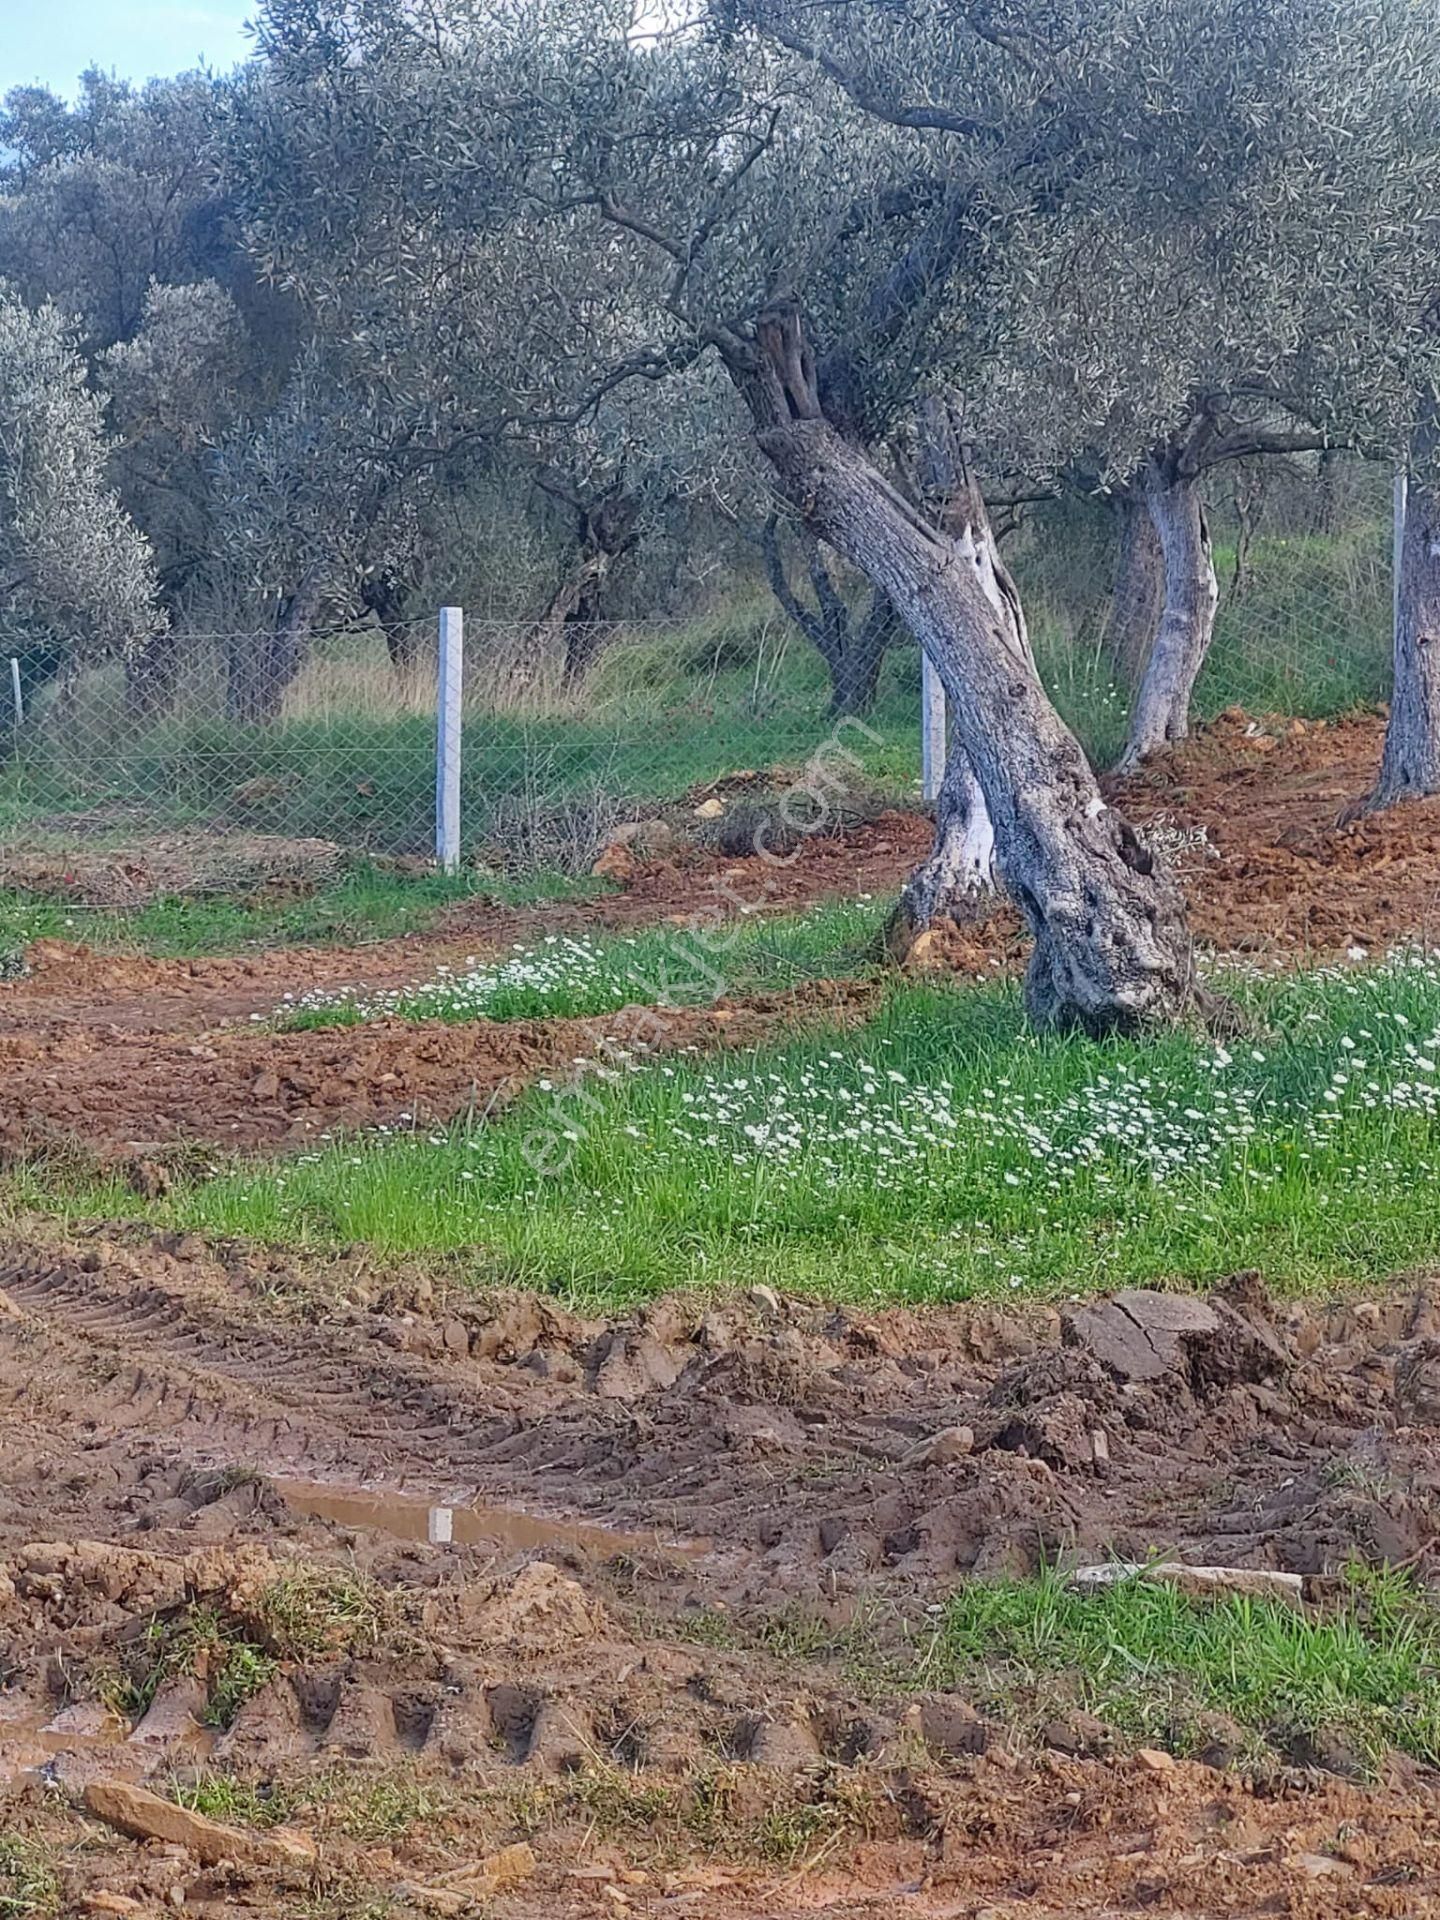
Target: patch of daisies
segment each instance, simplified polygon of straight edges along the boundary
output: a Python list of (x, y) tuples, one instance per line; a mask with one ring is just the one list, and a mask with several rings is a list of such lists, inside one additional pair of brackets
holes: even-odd
[(517, 943), (504, 960), (482, 962), (472, 957), (459, 967), (440, 966), (430, 979), (380, 992), (320, 991), (286, 997), (271, 1018), (288, 1028), (351, 1025), (387, 1017), (458, 1022), (479, 1018), (518, 1018), (556, 1014), (598, 1015), (653, 996), (654, 986), (639, 963), (637, 939), (609, 938), (602, 944), (583, 938), (553, 935), (534, 948)]
[(538, 1082), (520, 1107), (499, 1124), (413, 1127), (406, 1138), (321, 1150), (264, 1177), (276, 1216), (404, 1243), (507, 1247), (528, 1274), (646, 1275), (659, 1285), (712, 1269), (743, 1271), (747, 1246), (763, 1264), (779, 1246), (850, 1292), (937, 1294), (1105, 1278), (1126, 1245), (1135, 1271), (1169, 1273), (1226, 1259), (1237, 1234), (1276, 1232), (1296, 1258), (1322, 1264), (1323, 1247), (1362, 1237), (1408, 1258), (1425, 1234), (1404, 1226), (1435, 1181), (1440, 1110), (1440, 954), (1416, 950), (1239, 988), (1255, 1015), (1251, 1034), (1222, 1046), (1178, 1034), (1149, 1043), (1046, 1042), (1026, 1033), (1004, 996), (964, 997), (933, 988), (899, 994), (879, 1023), (848, 1037), (718, 1058), (616, 1053)]
[[(1077, 1079), (1047, 1071), (1045, 1050), (1004, 1048), (1004, 1074), (926, 1072), (895, 1036), (871, 1034), (860, 1051), (838, 1047), (770, 1064), (763, 1055), (710, 1065), (634, 1059), (600, 1069), (607, 1080), (641, 1076), (611, 1104), (585, 1073), (576, 1086), (540, 1084), (549, 1109), (541, 1128), (563, 1144), (546, 1158), (562, 1179), (525, 1178), (511, 1136), (483, 1129), (466, 1137), (460, 1174), (481, 1213), (506, 1214), (518, 1201), (561, 1203), (593, 1216), (620, 1217), (637, 1204), (635, 1184), (679, 1183), (682, 1208), (720, 1204), (741, 1238), (784, 1228), (787, 1189), (827, 1209), (839, 1204), (874, 1222), (924, 1217), (991, 1244), (976, 1248), (1022, 1265), (1030, 1240), (1079, 1206), (1122, 1232), (1146, 1221), (1147, 1194), (1164, 1188), (1169, 1211), (1218, 1225), (1237, 1180), (1253, 1193), (1308, 1182), (1323, 1161), (1327, 1178), (1375, 1189), (1434, 1176), (1428, 1131), (1409, 1124), (1440, 1119), (1440, 955), (1412, 950), (1369, 967), (1327, 969), (1282, 990), (1291, 1003), (1252, 1043), (1083, 1049), (1090, 1069)], [(1400, 1128), (1409, 1128), (1395, 1158), (1386, 1150)]]

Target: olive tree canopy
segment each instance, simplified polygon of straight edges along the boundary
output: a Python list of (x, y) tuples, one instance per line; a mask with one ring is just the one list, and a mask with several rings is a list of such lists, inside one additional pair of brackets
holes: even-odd
[(107, 480), (102, 400), (87, 385), (87, 370), (59, 313), (49, 305), (33, 310), (0, 284), (0, 640), (14, 645), (39, 639), (60, 644), (71, 657), (132, 653), (162, 626), (149, 546), (122, 509)]

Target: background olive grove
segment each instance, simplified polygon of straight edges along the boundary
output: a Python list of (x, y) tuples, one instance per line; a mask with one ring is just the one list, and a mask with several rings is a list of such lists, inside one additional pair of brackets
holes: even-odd
[(583, 724), (622, 689), (645, 731), (662, 681), (727, 757), (721, 686), (759, 712), (780, 686), (808, 720), (913, 709), (918, 636), (947, 684), (953, 744), (934, 857), (907, 899), (917, 925), (999, 877), (1018, 895), (1038, 939), (1031, 1005), (1043, 1019), (1108, 1027), (1173, 1017), (1194, 995), (1182, 918), (1096, 791), (1090, 762), (1135, 765), (1186, 734), (1194, 701), (1275, 697), (1320, 712), (1386, 693), (1388, 488), (1397, 463), (1412, 465), (1396, 701), (1377, 805), (1440, 785), (1440, 691), (1430, 660), (1436, 21), (1400, 0), (1160, 0), (713, 0), (682, 19), (615, 0), (268, 0), (247, 67), (128, 87), (91, 72), (71, 101), (15, 89), (0, 120), (0, 624), (34, 715), (67, 701), (98, 668), (159, 755), (204, 692), (222, 770), (267, 778), (311, 665), (338, 635), (371, 635), (401, 711), (424, 712), (424, 637), (441, 600), (467, 606), (484, 699), (527, 723), (524, 784), (535, 780), (534, 725)]

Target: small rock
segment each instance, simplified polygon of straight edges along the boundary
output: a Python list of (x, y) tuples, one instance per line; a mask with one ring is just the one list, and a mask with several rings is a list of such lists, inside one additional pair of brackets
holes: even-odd
[(1191, 1598), (1223, 1598), (1238, 1595), (1270, 1599), (1295, 1607), (1303, 1606), (1303, 1580), (1300, 1575), (1273, 1570), (1203, 1566), (1193, 1567), (1173, 1562), (1143, 1563), (1112, 1562), (1075, 1569), (1069, 1582), (1077, 1592), (1095, 1592), (1133, 1579), (1176, 1588)]
[(452, 1317), (445, 1322), (442, 1330), (444, 1347), (451, 1353), (458, 1357), (466, 1357), (469, 1352), (469, 1332), (464, 1322), (457, 1317)]
[(921, 1469), (948, 1465), (970, 1454), (974, 1447), (974, 1431), (968, 1426), (952, 1426), (941, 1430), (915, 1447), (901, 1462), (902, 1469)]
[(1295, 1855), (1292, 1863), (1309, 1878), (1348, 1878), (1354, 1870), (1346, 1863), (1332, 1856), (1305, 1852)]
[(760, 1310), (773, 1316), (778, 1316), (781, 1312), (781, 1304), (778, 1294), (770, 1287), (762, 1283), (753, 1286), (747, 1290), (747, 1298), (751, 1304)]
[(694, 808), (694, 817), (701, 820), (712, 820), (722, 817), (725, 811), (724, 801), (713, 795)]
[(1139, 1748), (1134, 1755), (1134, 1760), (1138, 1768), (1149, 1773), (1160, 1774), (1174, 1772), (1176, 1764), (1174, 1758), (1166, 1752), (1151, 1748)]
[(281, 1087), (278, 1076), (272, 1069), (263, 1069), (256, 1077), (252, 1084), (251, 1092), (254, 1097), (260, 1100), (271, 1100), (278, 1096)]
[(184, 1848), (207, 1866), (224, 1859), (279, 1869), (307, 1869), (315, 1863), (315, 1846), (301, 1835), (278, 1828), (261, 1833), (228, 1826), (181, 1807), (141, 1787), (114, 1779), (91, 1782), (84, 1791), (83, 1803), (87, 1811), (106, 1824), (137, 1839), (166, 1841)]
[(1095, 1429), (1091, 1435), (1091, 1445), (1094, 1464), (1098, 1467), (1108, 1466), (1110, 1461), (1109, 1438), (1103, 1429)]
[(149, 1910), (142, 1902), (128, 1895), (110, 1890), (100, 1889), (82, 1895), (79, 1902), (81, 1911), (88, 1914), (98, 1914), (119, 1916), (143, 1914)]

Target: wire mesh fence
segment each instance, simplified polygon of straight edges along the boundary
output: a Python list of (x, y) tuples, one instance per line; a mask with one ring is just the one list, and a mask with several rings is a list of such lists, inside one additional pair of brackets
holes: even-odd
[[(138, 662), (101, 661), (76, 673), (40, 648), (15, 657), (0, 686), (0, 881), (20, 850), (44, 863), (78, 844), (95, 850), (181, 834), (242, 848), (257, 836), (379, 856), (428, 856), (435, 846), (437, 622), (430, 613), (407, 623), (348, 623), (314, 632), (288, 656), (267, 635), (176, 631), (159, 654)], [(614, 826), (740, 773), (791, 773), (833, 733), (832, 686), (819, 652), (760, 584), (740, 583), (706, 610), (572, 627), (470, 618), (466, 624), (460, 799), (462, 857), (496, 868), (587, 871)], [(1315, 718), (1386, 697), (1393, 611), (1389, 476), (1352, 462), (1332, 472), (1274, 462), (1263, 480), (1238, 472), (1210, 490), (1221, 611), (1195, 702), (1202, 719), (1231, 706)], [(1099, 766), (1113, 764), (1124, 744), (1129, 689), (1116, 663), (1113, 626), (1119, 523), (1104, 501), (1066, 500), (1035, 506), (1004, 543), (1028, 610), (1038, 660), (1053, 696)], [(845, 737), (857, 777), (894, 799), (919, 798), (921, 662), (903, 634), (890, 644), (871, 704)]]

